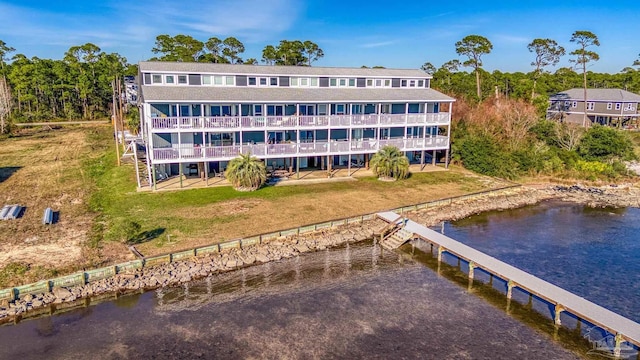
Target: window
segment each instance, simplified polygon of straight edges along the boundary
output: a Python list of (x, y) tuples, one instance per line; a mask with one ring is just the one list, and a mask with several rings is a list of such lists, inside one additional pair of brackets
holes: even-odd
[[(290, 86), (295, 87), (306, 87), (310, 86), (313, 87), (317, 87), (318, 85), (318, 78), (309, 78), (295, 77), (291, 77), (290, 84)], [(334, 86), (336, 85), (331, 85)]]
[(367, 79), (366, 83), (367, 87), (391, 87), (391, 80), (389, 79)]
[(611, 110), (612, 108), (612, 103), (607, 103), (607, 110)]
[(266, 86), (267, 84), (267, 78), (266, 78), (262, 77), (264, 78), (259, 78), (259, 82), (260, 86)]
[(278, 86), (278, 78), (276, 77), (271, 77), (270, 80), (270, 86)]
[(162, 82), (162, 75), (158, 74), (153, 74), (152, 77), (152, 83), (155, 84), (161, 84)]
[(620, 110), (621, 108), (621, 103), (616, 103), (615, 108), (615, 110)]
[(257, 78), (255, 77), (249, 77), (248, 80), (248, 85), (251, 86), (256, 86), (257, 84)]
[(172, 75), (166, 75), (165, 78), (165, 83), (168, 84), (174, 84), (174, 76)]
[(565, 101), (564, 103), (564, 107), (567, 108), (570, 106), (570, 101)]
[(346, 86), (347, 82), (347, 79), (339, 79), (339, 85), (342, 87)]
[(594, 102), (587, 102), (587, 110), (594, 110)]
[(332, 87), (336, 87), (337, 85), (337, 79), (335, 78), (331, 78), (330, 81), (330, 86)]
[(630, 111), (634, 110), (634, 108), (633, 103), (627, 103), (626, 109), (624, 110)]
[(235, 77), (233, 76), (210, 75), (209, 75), (203, 75), (202, 78), (202, 84), (205, 85), (209, 85), (222, 86), (224, 85), (229, 86), (233, 86), (235, 83)]
[(401, 80), (401, 87), (407, 87), (407, 80), (403, 80), (405, 79)]
[(349, 87), (355, 87), (356, 85), (356, 79), (351, 78), (350, 80), (349, 78)]
[(423, 86), (424, 88), (424, 80), (418, 80), (418, 87), (422, 88)]
[(187, 76), (185, 75), (178, 75), (178, 84), (187, 84)]
[(572, 104), (572, 108), (577, 108), (577, 101), (573, 101)]
[(416, 81), (414, 80), (410, 80), (409, 83), (409, 87), (415, 87), (416, 85)]

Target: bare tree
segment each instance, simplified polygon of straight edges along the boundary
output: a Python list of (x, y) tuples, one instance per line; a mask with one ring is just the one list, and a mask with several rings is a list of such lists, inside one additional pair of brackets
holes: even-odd
[(12, 98), (10, 89), (8, 83), (4, 77), (0, 77), (0, 135), (8, 131), (7, 120), (12, 108)]
[(568, 123), (556, 123), (554, 129), (556, 136), (558, 144), (561, 148), (566, 150), (571, 151), (576, 149), (585, 132), (585, 128), (578, 124)]
[(538, 116), (535, 107), (531, 106), (523, 101), (519, 100), (514, 100), (510, 101), (496, 101), (495, 105), (497, 114), (497, 118), (506, 140), (509, 145), (510, 149), (515, 150), (519, 149), (528, 139), (530, 130), (538, 121)]

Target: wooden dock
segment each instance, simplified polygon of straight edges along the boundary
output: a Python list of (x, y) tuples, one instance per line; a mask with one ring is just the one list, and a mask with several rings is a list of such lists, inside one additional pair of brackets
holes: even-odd
[[(507, 282), (507, 299), (511, 299), (513, 288), (517, 287), (554, 305), (555, 309), (554, 323), (561, 326), (560, 314), (565, 311), (574, 315), (578, 318), (600, 327), (615, 336), (614, 356), (620, 357), (621, 347), (625, 341), (640, 348), (640, 324), (611, 311), (546, 281), (448, 237), (410, 220), (406, 220), (403, 229), (414, 234), (415, 238), (419, 238), (438, 247), (438, 260), (442, 261), (442, 253), (447, 252), (469, 263), (469, 279), (473, 279), (474, 269), (479, 268), (502, 279)], [(390, 212), (377, 213), (378, 217), (390, 223), (393, 222), (397, 223), (398, 214)]]

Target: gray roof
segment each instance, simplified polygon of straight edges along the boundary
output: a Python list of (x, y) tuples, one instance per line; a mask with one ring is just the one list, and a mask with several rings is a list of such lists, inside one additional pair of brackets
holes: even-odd
[(362, 68), (318, 67), (296, 66), (278, 66), (256, 65), (230, 64), (198, 63), (192, 62), (139, 62), (140, 71), (144, 73), (155, 72), (177, 72), (202, 74), (206, 73), (221, 74), (281, 75), (286, 76), (293, 75), (351, 77), (400, 77), (431, 78), (433, 77), (418, 69), (384, 69)]
[(408, 102), (440, 101), (445, 102), (455, 101), (454, 99), (430, 88), (388, 88), (384, 89), (376, 88), (302, 88), (279, 87), (275, 88), (245, 87), (178, 86), (142, 86), (143, 97), (145, 102), (171, 101), (198, 102), (250, 103), (311, 103), (334, 102), (391, 102), (395, 101)]
[[(587, 101), (618, 102), (640, 102), (640, 95), (620, 89), (587, 89)], [(581, 88), (573, 88), (550, 96), (550, 100), (573, 100), (584, 101), (584, 90)]]

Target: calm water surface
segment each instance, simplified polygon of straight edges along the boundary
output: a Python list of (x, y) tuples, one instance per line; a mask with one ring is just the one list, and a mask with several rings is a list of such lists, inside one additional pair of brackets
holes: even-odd
[(591, 209), (587, 207), (554, 203), (547, 203), (537, 206), (502, 212), (490, 212), (445, 225), (444, 234), (522, 269), (635, 321), (640, 323), (640, 209), (635, 208), (619, 209)]
[[(125, 297), (70, 312), (0, 327), (0, 359), (148, 359), (212, 358), (233, 359), (258, 358), (333, 358), (572, 359), (577, 357), (546, 335), (506, 314), (504, 309), (440, 275), (422, 258), (409, 254), (381, 253), (380, 248), (370, 243), (363, 243), (209, 277), (184, 286)], [(477, 216), (445, 226), (446, 234), (636, 320), (640, 311), (640, 235), (640, 211), (636, 209), (616, 210), (590, 210), (574, 206), (547, 204), (541, 206)]]
[(380, 249), (369, 242), (357, 246), (314, 253), (280, 262), (257, 266), (231, 273), (215, 275), (182, 287), (123, 297), (118, 300), (50, 317), (24, 321), (16, 325), (0, 327), (0, 359), (125, 359), (132, 358), (179, 359), (210, 358), (233, 359), (260, 358), (346, 359), (377, 358), (528, 359), (575, 359), (576, 355), (497, 308), (412, 259), (410, 254), (380, 253)]

